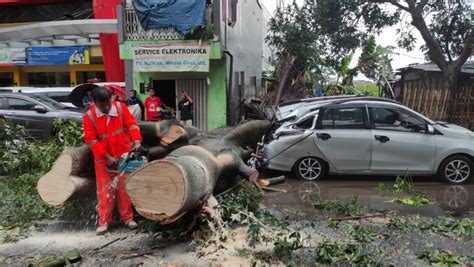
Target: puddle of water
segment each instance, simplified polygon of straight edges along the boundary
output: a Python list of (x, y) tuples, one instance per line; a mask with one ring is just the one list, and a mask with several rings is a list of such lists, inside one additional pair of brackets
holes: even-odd
[(289, 178), (286, 183), (278, 186), (278, 188), (287, 190), (287, 193), (266, 193), (263, 203), (267, 207), (276, 209), (286, 215), (291, 219), (315, 219), (320, 217), (320, 213), (311, 206), (311, 202), (318, 199), (344, 199), (351, 198), (355, 196), (369, 209), (374, 210), (394, 210), (401, 214), (418, 214), (430, 217), (437, 217), (445, 215), (449, 211), (453, 216), (462, 217), (474, 217), (474, 184), (462, 185), (451, 185), (438, 182), (430, 178), (423, 177), (419, 178), (414, 178), (414, 194), (425, 193), (431, 203), (420, 207), (416, 207), (388, 202), (396, 197), (406, 197), (410, 194), (397, 194), (390, 191), (390, 189), (383, 191), (376, 189), (377, 185), (381, 182), (386, 183), (389, 188), (394, 181), (394, 178), (387, 178), (377, 179), (373, 177), (330, 177), (323, 180), (315, 182), (311, 181), (305, 181)]

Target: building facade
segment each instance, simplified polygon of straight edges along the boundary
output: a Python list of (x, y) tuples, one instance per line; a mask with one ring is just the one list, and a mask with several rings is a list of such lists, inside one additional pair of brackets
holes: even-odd
[[(94, 18), (92, 8), (92, 0), (65, 1), (57, 0), (0, 0), (0, 50), (0, 87), (11, 86), (30, 86), (37, 87), (74, 86), (85, 82), (89, 79), (96, 78), (105, 82), (105, 71), (102, 52), (98, 38), (99, 34), (89, 34), (81, 29), (85, 28), (88, 20)], [(66, 30), (75, 28), (79, 29), (80, 35)], [(73, 24), (78, 21), (84, 22)], [(39, 34), (44, 31), (44, 35)], [(37, 33), (37, 38), (33, 36)]]
[(122, 5), (118, 20), (119, 28), (120, 55), (125, 62), (127, 88), (137, 90), (142, 100), (149, 94), (149, 89), (153, 88), (166, 105), (176, 109), (182, 91), (184, 90), (194, 99), (194, 125), (203, 130), (209, 130), (239, 121), (239, 105), (243, 98), (261, 94), (262, 50), (262, 7), (258, 0), (207, 0), (205, 10), (205, 26), (183, 36), (172, 28), (143, 29), (131, 1), (127, 1)]

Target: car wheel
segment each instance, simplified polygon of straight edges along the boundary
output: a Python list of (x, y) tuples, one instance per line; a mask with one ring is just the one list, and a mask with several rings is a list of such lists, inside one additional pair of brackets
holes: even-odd
[(295, 165), (293, 171), (297, 178), (306, 180), (310, 180), (310, 181), (319, 179), (324, 177), (327, 173), (327, 166), (325, 162), (320, 159), (313, 157), (307, 157), (299, 160)]
[(469, 182), (472, 178), (474, 170), (474, 164), (471, 159), (464, 156), (458, 155), (450, 157), (443, 162), (440, 167), (438, 173), (441, 179), (447, 183), (456, 184), (463, 184)]

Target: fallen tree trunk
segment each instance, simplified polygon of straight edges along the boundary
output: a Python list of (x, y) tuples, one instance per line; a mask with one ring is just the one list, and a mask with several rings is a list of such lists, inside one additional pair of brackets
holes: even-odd
[(131, 174), (126, 184), (126, 189), (137, 211), (144, 217), (164, 224), (168, 224), (175, 221), (187, 212), (205, 202), (212, 194), (219, 185), (225, 190), (232, 185), (237, 174), (247, 178), (254, 179), (258, 178), (258, 172), (245, 164), (243, 160), (251, 153), (242, 148), (248, 146), (255, 146), (265, 132), (269, 124), (269, 121), (251, 121), (235, 128), (223, 136), (214, 134), (198, 137), (190, 142), (196, 145), (185, 146), (175, 150), (163, 159), (151, 162)]
[(66, 200), (88, 193), (95, 185), (94, 161), (92, 152), (86, 145), (76, 148), (66, 148), (56, 161), (50, 171), (40, 178), (37, 185), (37, 189), (42, 200), (53, 206), (59, 207), (65, 204)]
[[(37, 190), (42, 200), (51, 205), (57, 207), (62, 206), (71, 200), (91, 192), (95, 192), (95, 175), (93, 154), (88, 147), (84, 145), (78, 148), (66, 148), (55, 162), (51, 170), (39, 179), (37, 186)], [(175, 148), (182, 146), (187, 145), (190, 137), (196, 136), (200, 133), (197, 129), (190, 128), (191, 135), (189, 135), (183, 127), (176, 121), (161, 121), (156, 123), (152, 122), (145, 122), (139, 123), (140, 130), (144, 140), (143, 145), (154, 145), (150, 148), (152, 159), (159, 159), (164, 157)]]

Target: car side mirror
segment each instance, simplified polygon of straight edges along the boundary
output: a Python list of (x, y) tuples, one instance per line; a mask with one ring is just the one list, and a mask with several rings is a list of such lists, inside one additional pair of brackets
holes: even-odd
[(40, 105), (36, 105), (35, 107), (34, 105), (34, 110), (39, 113), (44, 113), (48, 112), (48, 111), (45, 107)]
[(433, 126), (428, 124), (427, 125), (427, 133), (430, 134), (434, 134), (435, 132), (435, 130)]

